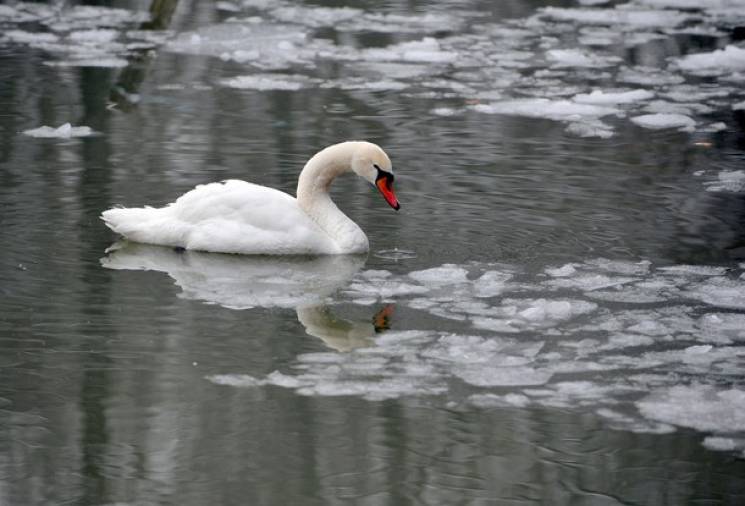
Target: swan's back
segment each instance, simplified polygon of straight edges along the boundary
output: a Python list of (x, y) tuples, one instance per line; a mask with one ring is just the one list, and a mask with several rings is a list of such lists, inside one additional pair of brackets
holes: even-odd
[(299, 254), (338, 253), (338, 247), (323, 230), (298, 207), (296, 199), (280, 191), (239, 180), (229, 180), (224, 182), (201, 185), (180, 197), (174, 203), (162, 208), (116, 208), (102, 212), (102, 218), (111, 229), (131, 240), (138, 242), (206, 251), (248, 254)]

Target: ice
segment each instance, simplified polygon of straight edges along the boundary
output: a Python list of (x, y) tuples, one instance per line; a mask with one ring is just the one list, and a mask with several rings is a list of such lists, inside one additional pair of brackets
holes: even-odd
[(693, 428), (700, 431), (723, 432), (745, 431), (745, 390), (734, 388), (719, 388), (709, 385), (693, 384), (688, 386), (674, 386), (656, 391), (636, 404), (641, 414), (648, 418), (673, 425)]
[(409, 274), (409, 277), (425, 285), (432, 286), (438, 286), (452, 284), (462, 283), (467, 281), (467, 277), (468, 271), (460, 267), (455, 266), (451, 264), (446, 264), (441, 267), (429, 269), (421, 271), (416, 271)]
[(569, 124), (566, 129), (568, 133), (584, 138), (595, 137), (603, 139), (608, 139), (614, 135), (614, 128), (599, 120), (588, 120), (583, 122), (574, 122)]
[(732, 105), (732, 109), (736, 111), (743, 110), (745, 110), (745, 101), (741, 101), (743, 102), (739, 102)]
[(675, 27), (687, 21), (691, 16), (677, 11), (637, 9), (601, 9), (567, 8), (547, 7), (539, 10), (541, 17), (559, 21), (572, 21), (580, 23), (608, 26), (622, 26), (639, 29)]
[(735, 171), (722, 171), (717, 175), (718, 179), (704, 184), (707, 186), (706, 190), (710, 192), (741, 192), (745, 191), (745, 171), (741, 170), (737, 170)]
[(619, 57), (603, 56), (575, 49), (555, 49), (547, 51), (546, 55), (549, 60), (553, 62), (553, 66), (558, 68), (565, 67), (587, 67), (594, 68), (611, 66), (620, 61)]
[(362, 57), (367, 60), (378, 61), (399, 61), (429, 63), (448, 63), (453, 61), (459, 56), (456, 52), (444, 50), (438, 40), (430, 37), (426, 37), (418, 41), (405, 42), (381, 48), (375, 48), (367, 49), (362, 52)]
[(729, 45), (724, 48), (712, 52), (687, 55), (676, 60), (676, 65), (684, 71), (693, 72), (705, 70), (714, 70), (718, 73), (722, 74), (731, 71), (745, 70), (745, 50), (733, 45)]
[(510, 406), (522, 408), (528, 406), (531, 402), (530, 398), (521, 394), (510, 393), (505, 395), (487, 394), (476, 394), (469, 397), (469, 402), (476, 406), (484, 408), (493, 407), (499, 407)]
[(717, 307), (739, 309), (745, 309), (745, 280), (736, 280), (723, 277), (711, 277), (705, 281), (692, 284), (684, 295)]
[(254, 74), (250, 75), (245, 75), (221, 80), (220, 83), (231, 88), (261, 90), (298, 90), (314, 83), (312, 79), (303, 76), (295, 75), (267, 74)]
[(572, 264), (565, 264), (564, 266), (557, 268), (548, 268), (544, 271), (549, 275), (553, 277), (565, 277), (574, 275), (576, 272), (575, 266)]
[(726, 273), (727, 269), (723, 267), (692, 265), (675, 265), (677, 266), (661, 267), (657, 270), (668, 273), (677, 273), (698, 276), (720, 276)]
[(220, 385), (239, 387), (257, 387), (266, 384), (266, 382), (249, 375), (241, 374), (221, 374), (217, 375), (207, 376), (206, 379), (211, 382)]
[(745, 341), (745, 314), (729, 313), (710, 313), (702, 316), (698, 322), (698, 326), (702, 335), (706, 340), (727, 343), (733, 340), (740, 341)]
[(530, 367), (502, 367), (498, 368), (488, 367), (476, 367), (472, 366), (461, 369), (456, 369), (455, 374), (465, 382), (475, 386), (484, 387), (509, 386), (536, 386), (546, 384), (551, 378), (553, 374), (551, 371), (537, 369)]
[(126, 59), (114, 57), (97, 57), (93, 58), (82, 58), (63, 60), (47, 61), (43, 62), (47, 65), (55, 67), (87, 67), (110, 68), (121, 68), (126, 67), (129, 63)]
[(724, 451), (731, 452), (737, 450), (741, 450), (745, 449), (745, 439), (738, 439), (725, 437), (707, 436), (703, 442), (703, 446), (708, 449), (716, 451)]
[(42, 32), (29, 32), (21, 30), (8, 30), (1, 34), (0, 37), (4, 37), (14, 42), (30, 44), (56, 42), (59, 40), (59, 36), (52, 33)]
[(586, 104), (605, 105), (630, 104), (648, 100), (654, 97), (654, 93), (650, 91), (641, 89), (637, 90), (610, 92), (605, 92), (601, 90), (595, 90), (588, 94), (580, 94), (573, 97), (573, 101)]
[(97, 29), (95, 30), (83, 30), (70, 33), (69, 37), (73, 42), (88, 43), (104, 43), (109, 42), (115, 39), (119, 36), (119, 31), (108, 29)]
[(362, 16), (363, 11), (359, 9), (347, 7), (334, 8), (330, 7), (316, 7), (312, 8), (300, 7), (280, 7), (271, 11), (271, 15), (281, 21), (307, 25), (312, 27), (331, 26)]
[(648, 114), (630, 118), (632, 122), (644, 128), (653, 129), (658, 129), (677, 128), (690, 131), (695, 127), (696, 123), (691, 117), (681, 114), (672, 114), (659, 113), (655, 114)]
[(562, 121), (574, 121), (588, 117), (592, 118), (618, 114), (619, 110), (609, 107), (576, 103), (568, 100), (552, 100), (541, 98), (533, 99), (520, 99), (477, 105), (473, 107), (475, 111), (491, 114), (500, 114), (552, 119)]
[(587, 291), (591, 291), (604, 288), (615, 287), (635, 281), (636, 278), (616, 276), (608, 276), (604, 274), (583, 273), (575, 276), (558, 278), (548, 281), (547, 284), (556, 288), (575, 288)]
[[(292, 389), (299, 395), (324, 396), (352, 395), (373, 401), (411, 396), (440, 396), (444, 402), (467, 402), (479, 408), (504, 407), (523, 408), (538, 405), (571, 409), (578, 406), (594, 410), (616, 429), (665, 434), (680, 426), (726, 435), (745, 430), (745, 393), (737, 385), (745, 355), (745, 280), (737, 277), (745, 266), (728, 267), (708, 265), (654, 265), (647, 261), (596, 258), (528, 271), (500, 264), (448, 264), (415, 271), (373, 270), (358, 272), (351, 285), (334, 296), (341, 303), (362, 293), (395, 298), (396, 303), (437, 318), (446, 318), (469, 333), (426, 330), (439, 327), (436, 321), (413, 317), (414, 327), (383, 332), (343, 351), (302, 354), (284, 370), (261, 377), (232, 374), (210, 378), (216, 383), (257, 388), (276, 386)], [(724, 451), (741, 451), (739, 446), (721, 443)], [(645, 297), (656, 302), (651, 306), (638, 308)]]
[(77, 137), (85, 137), (90, 136), (94, 133), (90, 127), (82, 126), (73, 127), (70, 123), (66, 123), (56, 128), (47, 126), (43, 126), (35, 129), (26, 130), (22, 133), (29, 136), (39, 138), (60, 138), (65, 139)]
[(689, 102), (691, 103), (708, 100), (714, 98), (725, 98), (732, 94), (734, 89), (715, 85), (706, 85), (700, 86), (683, 84), (671, 88), (662, 95), (677, 102)]
[(619, 72), (616, 78), (619, 82), (649, 86), (658, 86), (679, 84), (685, 82), (685, 78), (677, 74), (655, 68), (643, 67), (634, 67), (632, 68), (622, 68)]

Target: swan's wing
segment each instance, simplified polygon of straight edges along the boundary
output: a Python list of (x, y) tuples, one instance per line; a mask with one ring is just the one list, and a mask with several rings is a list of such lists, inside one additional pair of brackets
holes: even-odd
[(319, 226), (300, 209), (295, 198), (278, 190), (238, 180), (229, 180), (224, 182), (201, 185), (181, 196), (175, 202), (164, 208), (118, 209), (106, 211), (103, 216), (109, 226), (116, 231), (135, 241), (162, 245), (177, 246), (204, 251), (251, 254), (301, 254), (336, 253), (337, 246)]

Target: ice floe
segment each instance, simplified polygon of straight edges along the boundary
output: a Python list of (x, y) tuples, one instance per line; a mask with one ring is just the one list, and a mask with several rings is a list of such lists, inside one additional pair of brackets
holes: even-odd
[(47, 126), (43, 126), (38, 128), (26, 130), (22, 133), (28, 136), (39, 138), (59, 138), (66, 139), (78, 137), (86, 137), (94, 134), (93, 130), (87, 126), (77, 126), (73, 127), (70, 123), (66, 123), (56, 128)]
[(683, 70), (690, 72), (715, 70), (718, 73), (725, 73), (730, 71), (745, 70), (745, 49), (730, 45), (722, 49), (711, 52), (688, 55), (677, 59), (675, 64)]
[(745, 192), (745, 171), (741, 170), (736, 170), (734, 171), (721, 171), (718, 175), (716, 181), (705, 183), (707, 192)]
[[(566, 408), (577, 406), (593, 409), (614, 427), (641, 432), (663, 433), (685, 426), (711, 434), (709, 446), (728, 451), (740, 449), (739, 442), (745, 430), (745, 392), (738, 383), (745, 357), (745, 266), (677, 265), (656, 266), (647, 261), (631, 262), (600, 258), (531, 270), (503, 264), (447, 264), (401, 274), (380, 270), (359, 271), (352, 282), (335, 296), (333, 304), (388, 302), (434, 318), (410, 317), (416, 328), (385, 331), (345, 353), (329, 351), (299, 355), (295, 363), (265, 377), (251, 377), (240, 371), (208, 378), (217, 384), (259, 388), (269, 385), (293, 389), (300, 395), (357, 396), (372, 400), (410, 396), (440, 396), (450, 404), (462, 402), (486, 409), (537, 405)], [(444, 331), (436, 322), (441, 320), (460, 330)]]
[(690, 131), (695, 127), (696, 123), (691, 117), (682, 114), (666, 113), (659, 113), (655, 114), (649, 114), (632, 117), (630, 121), (644, 128), (653, 129), (657, 129), (678, 128), (686, 131)]

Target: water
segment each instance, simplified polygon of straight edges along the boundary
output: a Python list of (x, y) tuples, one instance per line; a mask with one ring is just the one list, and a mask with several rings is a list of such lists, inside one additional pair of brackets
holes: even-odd
[[(5, 504), (740, 504), (745, 497), (745, 398), (742, 370), (745, 353), (744, 115), (741, 60), (742, 2), (702, 2), (639, 0), (620, 9), (540, 2), (363, 3), (347, 9), (334, 2), (182, 2), (148, 22), (148, 2), (116, 2), (106, 7), (32, 4), (0, 5), (0, 224), (0, 500)], [(371, 238), (368, 257), (271, 259), (202, 254), (120, 243), (97, 216), (112, 205), (165, 204), (197, 184), (236, 177), (292, 192), (303, 161), (325, 145), (351, 138), (378, 142), (392, 157), (402, 210), (396, 213), (367, 185), (351, 176), (334, 182), (334, 198)], [(44, 126), (58, 138), (40, 138), (22, 132)]]

